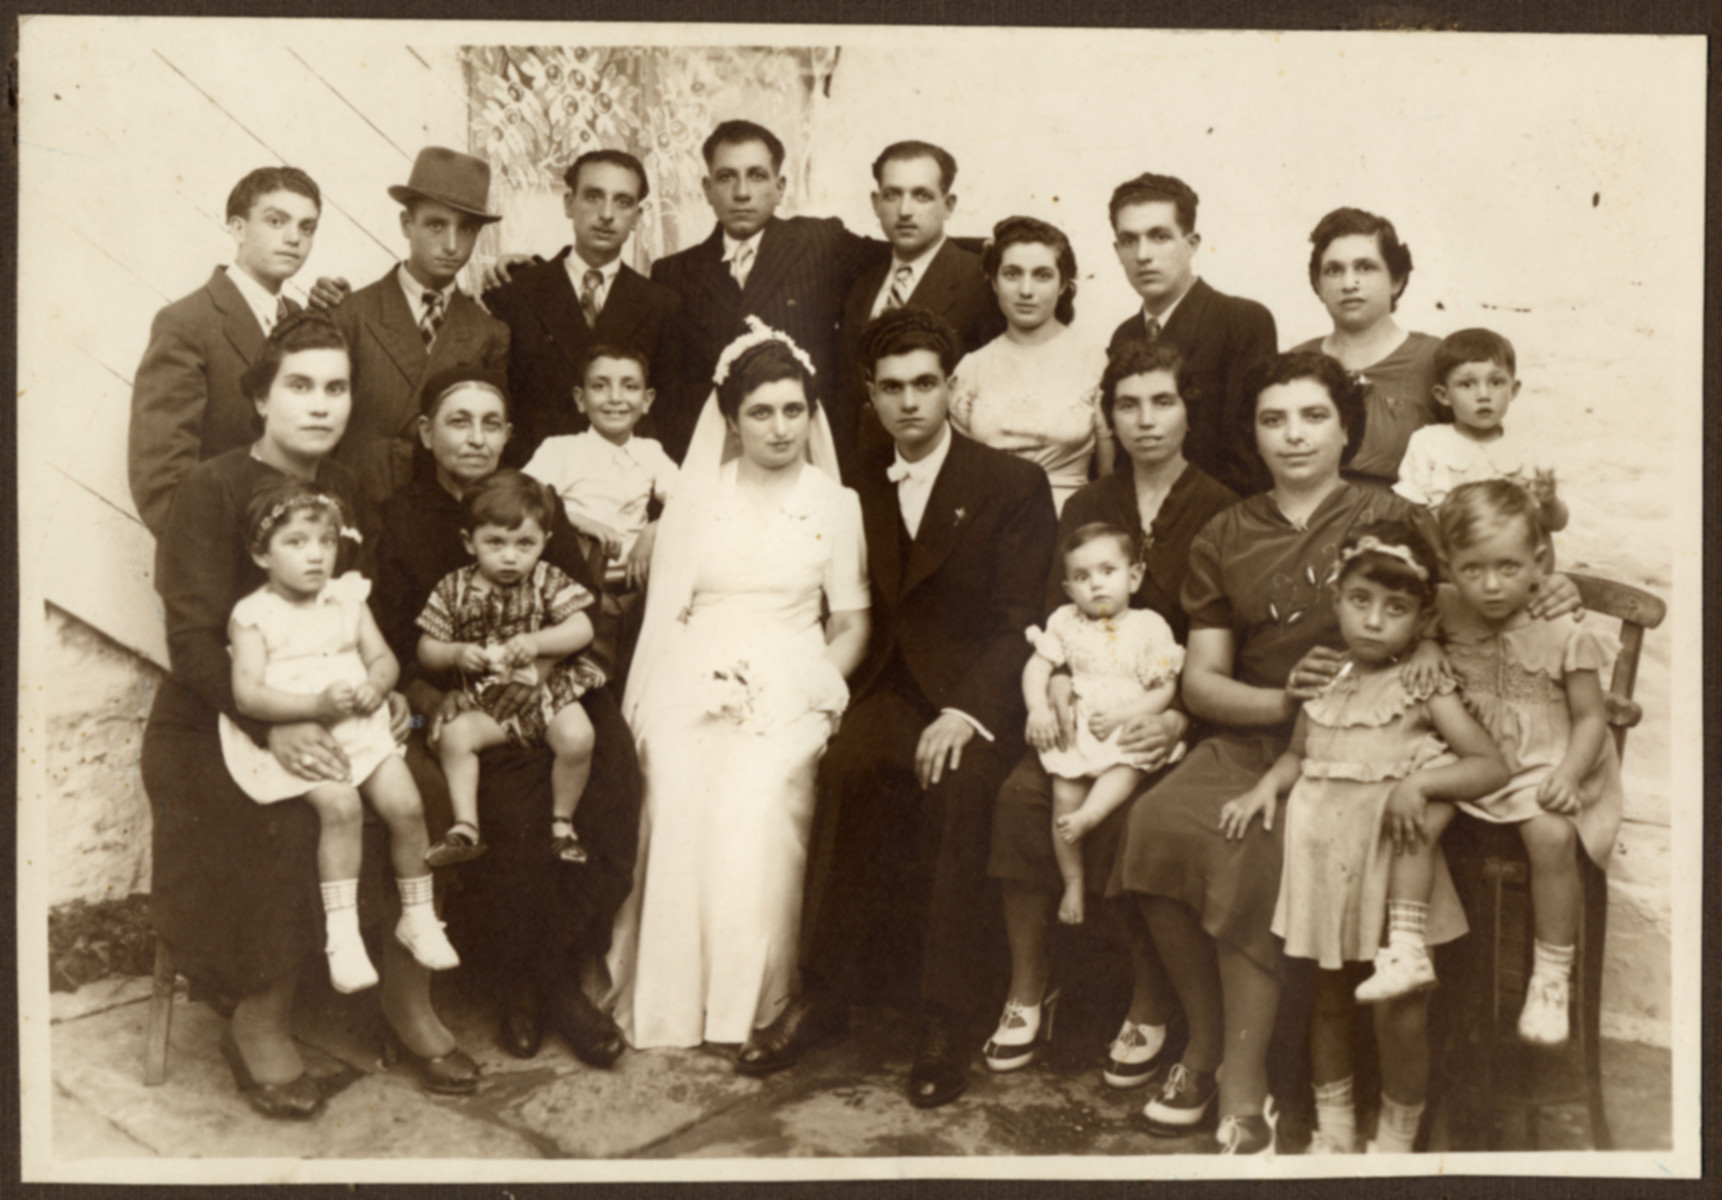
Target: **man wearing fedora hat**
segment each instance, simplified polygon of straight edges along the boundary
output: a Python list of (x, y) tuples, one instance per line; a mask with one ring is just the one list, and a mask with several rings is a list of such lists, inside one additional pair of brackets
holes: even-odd
[(334, 316), (351, 346), (353, 413), (336, 456), (359, 473), (371, 501), (378, 504), (428, 466), (417, 435), (418, 393), (422, 380), (443, 368), (473, 364), (500, 375), (508, 366), (509, 330), (456, 287), (456, 276), (470, 258), (481, 226), (501, 218), (487, 210), (490, 168), (482, 159), (433, 145), (419, 152), (406, 185), (389, 187), (390, 196), (402, 204), (401, 227), (410, 249), (406, 260), (341, 302)]

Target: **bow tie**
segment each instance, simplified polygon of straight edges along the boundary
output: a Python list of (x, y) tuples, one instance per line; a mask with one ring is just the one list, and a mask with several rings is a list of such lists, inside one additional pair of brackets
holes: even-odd
[(888, 467), (886, 472), (888, 481), (895, 484), (911, 477), (913, 470), (911, 464), (897, 459)]

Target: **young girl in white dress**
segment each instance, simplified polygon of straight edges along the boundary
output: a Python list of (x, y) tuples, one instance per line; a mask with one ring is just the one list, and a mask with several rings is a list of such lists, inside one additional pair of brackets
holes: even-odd
[[(1415, 859), (1433, 882), (1418, 918), (1431, 941), (1447, 941), (1465, 932), (1464, 914), (1435, 846), (1458, 801), (1482, 795), (1506, 778), (1506, 767), (1489, 735), (1466, 711), (1451, 683), (1427, 695), (1407, 690), (1401, 663), (1429, 623), (1438, 577), (1438, 561), (1427, 542), (1406, 522), (1386, 520), (1365, 525), (1341, 545), (1333, 588), (1339, 631), (1347, 646), (1347, 662), (1325, 691), (1304, 703), (1288, 749), (1254, 788), (1222, 809), (1221, 824), (1228, 837), (1241, 837), (1258, 811), (1270, 831), (1278, 798), (1286, 793), (1283, 862), (1271, 932), (1283, 938), (1285, 955), (1315, 960), (1318, 967), (1309, 1042), (1317, 1121), (1311, 1153), (1350, 1153), (1356, 1148), (1350, 1048), (1357, 974), (1381, 946), (1384, 925), (1397, 932), (1407, 914), (1387, 901), (1390, 866)], [(1404, 997), (1377, 1014), (1382, 1066), (1381, 1116), (1372, 1150), (1407, 1152), (1418, 1129), (1427, 1087), (1426, 998)]]
[[(1438, 510), (1439, 529), (1453, 585), (1442, 589), (1439, 602), (1441, 642), (1466, 704), (1501, 747), (1512, 775), (1499, 789), (1459, 807), (1485, 822), (1518, 824), (1530, 864), (1534, 947), (1532, 971), (1518, 1025), (1519, 1037), (1534, 1044), (1561, 1044), (1569, 1035), (1569, 987), (1582, 897), (1576, 847), (1606, 868), (1621, 819), (1623, 792), (1614, 742), (1609, 733), (1601, 677), (1609, 655), (1592, 623), (1534, 619), (1524, 610), (1550, 569), (1544, 509), (1531, 493), (1511, 480), (1495, 479), (1456, 486)], [(1360, 1000), (1392, 995), (1434, 983), (1434, 970), (1422, 945), (1414, 942), (1384, 950), (1374, 976), (1359, 989)], [(1396, 863), (1393, 896), (1411, 903), (1421, 899), (1427, 882), (1419, 875), (1403, 879)]]
[(267, 584), (235, 604), (229, 622), (235, 704), (243, 716), (272, 723), (318, 721), (326, 724), (348, 759), (349, 781), (310, 783), (285, 769), (223, 713), (220, 731), (225, 761), (236, 782), (253, 800), (267, 804), (304, 796), (317, 812), (321, 823), (317, 860), (325, 911), (330, 975), (336, 990), (351, 993), (377, 984), (379, 978), (362, 942), (358, 920), (358, 875), (362, 852), (362, 796), (386, 823), (403, 906), (395, 937), (429, 970), (446, 970), (460, 963), (432, 907), (432, 877), (422, 862), (428, 840), (420, 795), (391, 734), (386, 700), (400, 670), (366, 605), (371, 583), (353, 571), (332, 579), (340, 537), (350, 529), (338, 499), (306, 482), (285, 481), (259, 489), (248, 506), (246, 524), (251, 555), (269, 575)]
[[(1093, 521), (1074, 530), (1061, 549), (1065, 590), (1073, 602), (1054, 611), (1044, 631), (1032, 627), (1027, 634), (1036, 651), (1024, 668), (1023, 689), (1028, 710), (1027, 737), (1053, 781), (1053, 846), (1065, 887), (1057, 914), (1064, 924), (1083, 922), (1085, 888), (1080, 840), (1133, 794), (1144, 771), (1139, 761), (1117, 747), (1120, 715), (1152, 700), (1161, 713), (1173, 703), (1184, 653), (1167, 622), (1153, 610), (1128, 607), (1145, 573), (1133, 535), (1119, 526)], [(1062, 666), (1070, 669), (1069, 687), (1053, 682), (1053, 672)], [(1183, 755), (1181, 743), (1166, 761), (1175, 762)]]

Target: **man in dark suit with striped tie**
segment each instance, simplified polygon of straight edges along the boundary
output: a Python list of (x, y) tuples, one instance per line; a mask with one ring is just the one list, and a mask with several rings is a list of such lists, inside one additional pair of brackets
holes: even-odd
[(128, 450), (128, 477), (136, 509), (152, 533), (161, 534), (177, 484), (198, 462), (255, 440), (255, 407), (241, 392), (240, 379), (276, 322), (300, 307), (282, 295), (282, 284), (299, 270), (311, 252), (320, 216), (320, 192), (314, 181), (300, 169), (283, 166), (254, 169), (234, 185), (226, 204), (226, 229), (238, 245), (233, 265), (217, 268), (202, 287), (160, 310), (152, 324), (148, 345), (134, 377)]
[(1234, 442), (1243, 435), (1244, 380), (1251, 367), (1277, 353), (1277, 331), (1270, 311), (1255, 301), (1221, 294), (1194, 274), (1194, 257), (1202, 239), (1195, 229), (1198, 196), (1186, 183), (1174, 177), (1146, 173), (1117, 186), (1108, 205), (1118, 257), (1131, 285), (1142, 299), (1142, 308), (1117, 327), (1108, 349), (1113, 355), (1129, 342), (1167, 339), (1183, 354), (1189, 384), (1184, 399), (1189, 416), (1189, 430), (1183, 450), (1187, 459), (1241, 495), (1262, 490), (1253, 453)]
[[(509, 386), (513, 405), (514, 434), (503, 456), (509, 465), (523, 465), (546, 437), (583, 432), (590, 424), (573, 402), (573, 391), (584, 384), (578, 373), (587, 347), (598, 344), (636, 349), (647, 357), (652, 380), (677, 373), (672, 360), (680, 341), (669, 333), (678, 321), (682, 301), (676, 293), (645, 278), (622, 262), (621, 256), (650, 190), (644, 168), (635, 156), (616, 149), (598, 149), (579, 155), (565, 173), (564, 206), (573, 228), (573, 243), (550, 260), (515, 267), (504, 284), (484, 293), (485, 305), (510, 328)], [(638, 432), (650, 436), (655, 432), (649, 413)]]
[(957, 202), (952, 189), (958, 169), (950, 152), (929, 142), (910, 140), (887, 145), (871, 166), (877, 188), (870, 197), (892, 254), (863, 273), (849, 291), (844, 310), (840, 375), (836, 395), (827, 412), (847, 476), (859, 454), (890, 441), (868, 405), (866, 373), (860, 361), (860, 338), (869, 321), (888, 309), (910, 305), (940, 314), (958, 335), (959, 357), (984, 345), (1005, 330), (1004, 316), (982, 272), (979, 255), (946, 236), (945, 225)]
[(440, 147), (427, 147), (419, 153), (406, 186), (390, 186), (389, 195), (403, 206), (400, 225), (409, 245), (409, 257), (375, 282), (349, 295), (333, 314), (349, 344), (352, 362), (353, 414), (334, 456), (358, 472), (371, 502), (378, 504), (432, 465), (418, 438), (419, 388), (424, 379), (446, 367), (472, 364), (501, 375), (508, 363), (509, 331), (456, 286), (456, 276), (470, 258), (481, 226), (501, 218), (487, 210), (490, 168), (482, 159)]
[(837, 218), (777, 217), (774, 213), (785, 191), (783, 142), (769, 130), (750, 121), (732, 120), (719, 124), (701, 148), (708, 172), (701, 182), (718, 224), (705, 241), (654, 263), (652, 279), (679, 294), (683, 300), (682, 355), (674, 367), (656, 373), (657, 397), (652, 415), (664, 448), (679, 462), (709, 392), (714, 366), (723, 349), (746, 330), (745, 319), (749, 314), (786, 333), (808, 353), (816, 368), (815, 389), (828, 402), (836, 393), (839, 325), (846, 295), (861, 271), (885, 258), (885, 244), (851, 233)]

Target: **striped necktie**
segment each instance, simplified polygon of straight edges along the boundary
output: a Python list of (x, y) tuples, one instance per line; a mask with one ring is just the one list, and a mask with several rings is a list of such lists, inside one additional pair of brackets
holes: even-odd
[(1150, 315), (1145, 319), (1146, 339), (1149, 344), (1155, 343), (1160, 336), (1162, 328), (1158, 319)]
[(913, 276), (913, 268), (904, 263), (895, 269), (885, 307), (887, 311), (902, 307), (906, 304), (910, 290), (909, 286)]
[(423, 342), (427, 349), (432, 345), (444, 318), (443, 299), (441, 293), (428, 290), (424, 293), (425, 311), (419, 323), (419, 328)]
[(751, 244), (744, 244), (738, 248), (730, 265), (730, 272), (738, 285), (744, 289), (755, 253), (755, 247)]
[(587, 269), (582, 276), (582, 288), (580, 296), (580, 306), (589, 328), (595, 329), (599, 311), (598, 295), (603, 283), (603, 273), (594, 269)]

